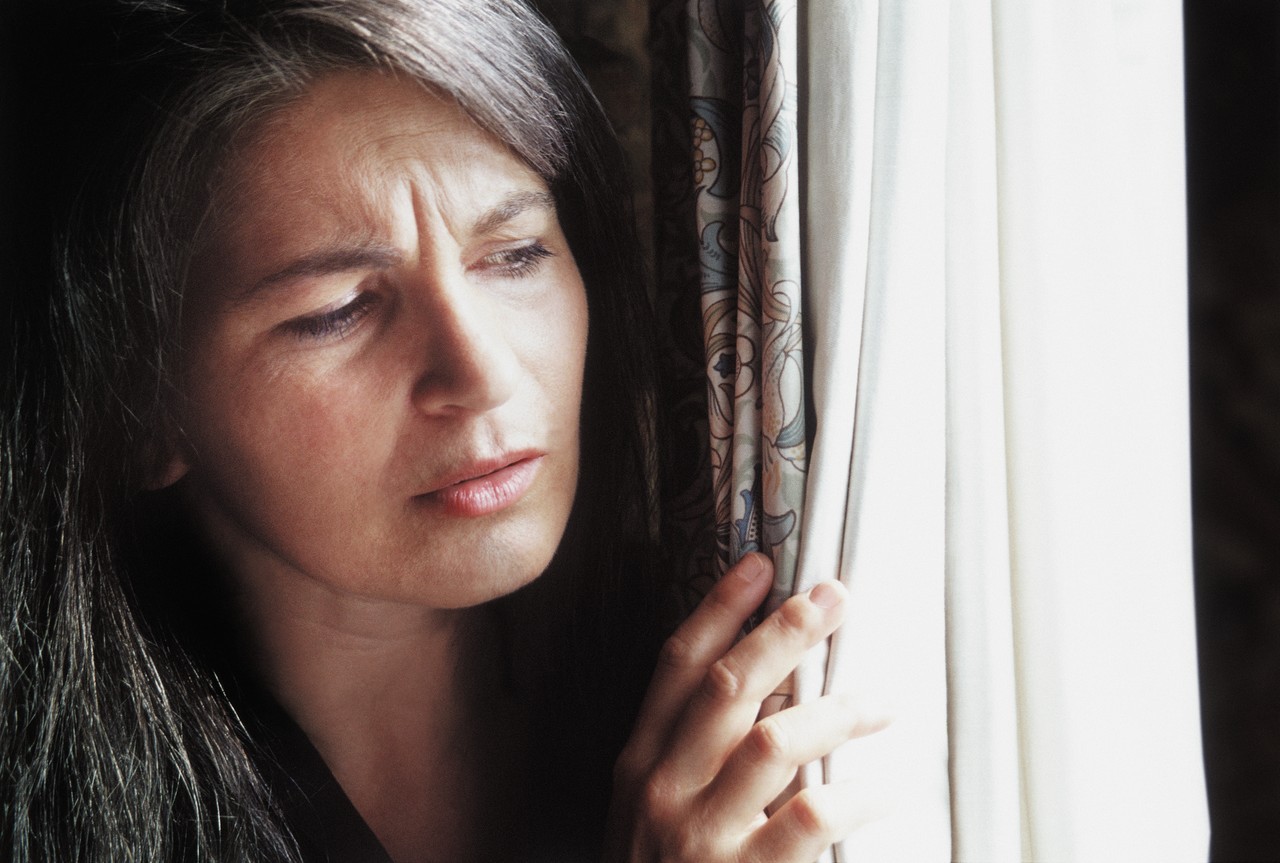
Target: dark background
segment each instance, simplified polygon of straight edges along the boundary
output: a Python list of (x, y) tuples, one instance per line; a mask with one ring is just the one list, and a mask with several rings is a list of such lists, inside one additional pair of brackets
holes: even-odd
[(1280, 860), (1280, 3), (1275, 0), (1184, 0), (1186, 60), (1194, 513), (1203, 724), (1213, 838), (1213, 861)]

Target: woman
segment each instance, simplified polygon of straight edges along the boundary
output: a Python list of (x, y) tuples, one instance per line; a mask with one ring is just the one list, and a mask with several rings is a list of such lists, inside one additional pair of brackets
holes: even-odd
[(14, 374), (5, 377), (3, 457), (0, 799), (6, 800), (0, 845), (16, 860), (383, 860), (592, 859), (641, 860), (809, 860), (860, 816), (841, 788), (809, 791), (763, 814), (800, 764), (871, 728), (847, 705), (819, 702), (756, 723), (759, 705), (809, 646), (838, 626), (840, 588), (828, 584), (792, 601), (739, 644), (734, 639), (770, 582), (766, 561), (744, 560), (667, 643), (643, 706), (637, 707), (662, 615), (645, 297), (618, 155), (604, 118), (552, 34), (517, 2), (379, 0), (197, 3), (121, 0), (8, 10), (6, 125), (6, 324)]

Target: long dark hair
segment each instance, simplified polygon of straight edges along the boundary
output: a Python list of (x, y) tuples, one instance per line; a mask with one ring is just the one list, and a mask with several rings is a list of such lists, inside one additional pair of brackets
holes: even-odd
[(316, 77), (339, 69), (374, 68), (411, 76), (452, 99), (539, 173), (551, 188), (588, 292), (590, 334), (582, 416), (582, 480), (573, 516), (551, 572), (529, 589), (496, 604), (509, 622), (539, 620), (544, 685), (559, 686), (567, 722), (562, 738), (580, 748), (583, 781), (598, 781), (634, 707), (652, 644), (657, 524), (650, 334), (643, 271), (631, 221), (625, 166), (605, 118), (553, 33), (518, 0), (51, 0), (7, 6), (0, 28), (5, 74), (0, 86), (0, 155), (6, 187), (0, 234), (0, 520), (0, 858), (19, 860), (284, 860), (296, 853), (255, 764), (253, 743), (225, 691), (227, 681), (139, 596), (132, 544), (149, 526), (137, 516), (166, 431), (186, 259), (211, 189), (236, 134), (296, 96)]

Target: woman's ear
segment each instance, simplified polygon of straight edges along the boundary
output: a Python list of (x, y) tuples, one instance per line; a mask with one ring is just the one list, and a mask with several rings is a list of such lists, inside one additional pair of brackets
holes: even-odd
[(191, 466), (185, 456), (175, 453), (165, 460), (153, 463), (157, 469), (148, 476), (147, 490), (156, 491), (169, 487), (186, 475)]
[(185, 440), (181, 434), (177, 433), (170, 427), (158, 435), (145, 447), (144, 457), (145, 473), (144, 487), (149, 491), (159, 491), (176, 483), (190, 471), (191, 460)]

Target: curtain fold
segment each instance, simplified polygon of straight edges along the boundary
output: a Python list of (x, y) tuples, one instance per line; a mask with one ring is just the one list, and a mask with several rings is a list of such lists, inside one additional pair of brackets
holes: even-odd
[[(854, 593), (854, 617), (796, 683), (800, 699), (833, 689), (888, 702), (899, 726), (879, 741), (853, 744), (828, 759), (825, 777), (900, 784), (901, 813), (844, 842), (836, 859), (1202, 859), (1208, 846), (1198, 729), (1189, 545), (1179, 40), (1177, 8), (1155, 3), (814, 2), (808, 5), (807, 58), (805, 313), (811, 324), (816, 429), (797, 589), (828, 576), (838, 547), (838, 571)], [(823, 511), (844, 511), (843, 535)]]
[(948, 714), (953, 857), (962, 860), (1011, 861), (1022, 857), (1021, 770), (1015, 680), (1015, 660), (1005, 426), (1004, 371), (999, 253), (999, 201), (993, 24), (990, 4), (953, 4), (949, 21), (944, 263), (946, 272), (947, 461), (946, 478), (946, 571)]
[[(1145, 0), (812, 0), (806, 3), (692, 0), (657, 4), (658, 42), (682, 45), (686, 67), (693, 146), (688, 165), (703, 341), (718, 570), (748, 549), (767, 550), (779, 565), (772, 602), (838, 576), (852, 594), (845, 625), (798, 668), (791, 692), (801, 702), (839, 690), (897, 717), (890, 730), (850, 744), (801, 772), (805, 783), (855, 778), (897, 803), (891, 813), (831, 850), (825, 860), (1204, 859), (1207, 821), (1200, 751), (1190, 556), (1180, 14), (1175, 4)], [(691, 289), (674, 278), (660, 286), (660, 300)]]
[[(836, 859), (940, 860), (950, 858), (945, 619), (945, 266), (939, 251), (945, 241), (945, 152), (947, 112), (947, 21), (933, 3), (809, 3), (805, 311), (811, 330), (816, 427), (808, 514), (829, 511), (839, 516), (821, 531), (807, 519), (797, 585), (801, 589), (837, 574), (850, 590), (849, 612), (822, 665), (804, 666), (796, 679), (801, 702), (826, 692), (849, 692), (860, 702), (881, 706), (896, 719), (887, 731), (843, 748), (826, 761), (826, 780), (855, 777), (881, 789), (894, 806), (887, 816), (849, 838)], [(857, 332), (856, 352), (841, 350), (845, 337)]]
[(1191, 580), (1180, 15), (1176, 5), (1139, 0), (1039, 6), (1002, 0), (994, 5), (1001, 287), (1004, 325), (1006, 427), (1019, 722), (1026, 817), (1023, 846), (1031, 857), (1204, 859), (1208, 843), (1199, 737)]
[(796, 155), (796, 9), (794, 1), (761, 3), (690, 0), (688, 7), (688, 58), (693, 139), (693, 163), (713, 494), (716, 517), (717, 575), (749, 551), (764, 551), (774, 560), (776, 574), (771, 606), (782, 602), (793, 590), (807, 462), (804, 373), (801, 349), (799, 165)]

